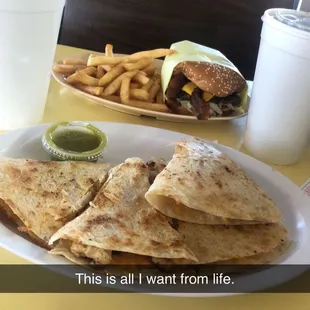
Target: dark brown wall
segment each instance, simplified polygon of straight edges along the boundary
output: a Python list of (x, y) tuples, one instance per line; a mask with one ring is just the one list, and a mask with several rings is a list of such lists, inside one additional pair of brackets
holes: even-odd
[(218, 49), (224, 53), (241, 71), (247, 79), (252, 79), (254, 73), (262, 23), (261, 16), (266, 9), (274, 7), (280, 7), (293, 8), (294, 0), (151, 0), (67, 0), (59, 42), (62, 44), (94, 50), (103, 51), (106, 43), (110, 43), (114, 45), (115, 52), (124, 53), (131, 53), (143, 49), (150, 49), (158, 47), (168, 47), (174, 42), (186, 39)]

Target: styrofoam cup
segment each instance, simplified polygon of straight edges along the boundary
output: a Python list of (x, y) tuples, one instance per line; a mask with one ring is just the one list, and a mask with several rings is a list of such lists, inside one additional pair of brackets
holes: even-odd
[(307, 146), (309, 138), (310, 126), (310, 32), (293, 27), (274, 18), (279, 12), (292, 18), (302, 13), (306, 18), (309, 14), (292, 10), (278, 9), (270, 9), (265, 12), (262, 18), (263, 22), (260, 45), (256, 67), (246, 129), (244, 139), (244, 146), (253, 156), (272, 164), (289, 165), (296, 163)]
[(48, 90), (51, 75), (51, 71), (56, 47), (65, 0), (0, 0), (0, 110), (0, 130), (9, 130), (40, 122), (43, 116)]

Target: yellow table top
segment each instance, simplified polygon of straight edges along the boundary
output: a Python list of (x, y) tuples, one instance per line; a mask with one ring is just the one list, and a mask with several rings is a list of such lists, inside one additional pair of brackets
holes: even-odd
[[(65, 309), (71, 307), (76, 310), (89, 308), (122, 309), (161, 309), (174, 308), (180, 310), (192, 308), (197, 309), (215, 309), (219, 310), (236, 309), (240, 310), (247, 309), (274, 309), (290, 310), (294, 308), (300, 310), (310, 308), (310, 294), (253, 294), (216, 298), (180, 298), (133, 294), (119, 294), (0, 294), (0, 309), (48, 310)], [(117, 112), (92, 103), (61, 87), (52, 79), (51, 83), (43, 123), (65, 120), (103, 121), (129, 123), (157, 127), (180, 132), (212, 140), (216, 140), (220, 143), (240, 150), (242, 134), (245, 127), (246, 117), (231, 121), (212, 121), (202, 124), (190, 124), (172, 123), (146, 118), (142, 118)], [(310, 149), (308, 149), (299, 163), (293, 166), (282, 167), (278, 166), (273, 166), (299, 186), (304, 183), (310, 175)], [(64, 46), (57, 46), (56, 61), (79, 53), (84, 51), (78, 49)], [(0, 264), (25, 263), (24, 260), (0, 248)], [(303, 281), (302, 277), (295, 281)]]

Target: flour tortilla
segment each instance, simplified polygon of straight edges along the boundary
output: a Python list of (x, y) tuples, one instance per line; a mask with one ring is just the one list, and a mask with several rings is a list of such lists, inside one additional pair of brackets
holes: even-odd
[(281, 256), (283, 254), (287, 251), (291, 243), (289, 239), (284, 237), (283, 242), (281, 241), (280, 245), (279, 245), (268, 252), (264, 252), (259, 254), (254, 255), (241, 258), (239, 258), (223, 261), (216, 262), (216, 264), (223, 265), (262, 265), (266, 264), (273, 263), (278, 260)]
[[(243, 264), (257, 263), (274, 259), (283, 252), (288, 241), (288, 236), (287, 231), (284, 226), (277, 224), (246, 225), (242, 226), (234, 225), (230, 226), (224, 225), (204, 225), (178, 221), (176, 229), (183, 238), (184, 241), (198, 259), (198, 261), (192, 263), (201, 264), (219, 263), (232, 264)], [(154, 263), (165, 264), (192, 264), (187, 260), (173, 260), (153, 259)]]
[[(166, 258), (182, 258), (195, 261), (196, 258), (182, 241), (180, 235), (170, 225), (167, 217), (149, 205), (144, 196), (150, 185), (149, 180), (149, 171), (147, 167), (140, 158), (131, 158), (110, 170), (108, 180), (91, 203), (91, 207), (87, 209), (84, 213), (63, 227), (51, 237), (50, 244), (52, 244), (58, 240), (68, 240), (75, 244), (81, 244), (84, 246), (89, 246), (108, 251), (128, 252), (134, 254)], [(92, 260), (96, 263), (110, 263), (105, 260)], [(89, 257), (86, 252), (80, 256)], [(109, 261), (113, 262), (113, 252)]]
[(88, 260), (73, 253), (70, 248), (71, 248), (72, 243), (71, 242), (66, 240), (62, 240), (62, 241), (58, 243), (56, 247), (50, 250), (49, 253), (55, 255), (63, 256), (68, 260), (75, 264), (82, 265), (88, 265), (89, 261)]
[(91, 261), (102, 264), (107, 264), (111, 262), (112, 258), (112, 252), (92, 246), (89, 246), (73, 242), (70, 240), (64, 240), (59, 241), (55, 247), (49, 251), (50, 254), (55, 255), (63, 256), (73, 263), (81, 265), (88, 265)]
[(254, 272), (258, 269), (263, 268), (268, 268), (272, 264), (277, 264), (278, 258), (289, 248), (290, 242), (288, 239), (275, 248), (269, 252), (263, 253), (242, 258), (233, 259), (229, 260), (216, 262), (197, 267), (197, 265), (195, 269), (197, 270), (197, 275), (213, 274), (216, 272), (227, 274), (237, 274), (250, 272)]
[(47, 247), (48, 240), (62, 226), (75, 217), (86, 208), (89, 202), (95, 195), (106, 179), (110, 166), (106, 164), (79, 162), (64, 162), (1, 158), (0, 161), (0, 209), (19, 226), (20, 230), (29, 234), (38, 243), (42, 246)]
[(201, 139), (195, 138), (176, 144), (173, 157), (166, 167), (156, 178), (145, 197), (152, 206), (166, 215), (177, 219), (194, 223), (215, 225), (220, 224), (236, 225), (245, 224), (272, 223), (278, 223), (282, 221), (281, 215), (276, 205), (258, 185), (245, 174), (238, 165), (231, 160), (228, 156)]

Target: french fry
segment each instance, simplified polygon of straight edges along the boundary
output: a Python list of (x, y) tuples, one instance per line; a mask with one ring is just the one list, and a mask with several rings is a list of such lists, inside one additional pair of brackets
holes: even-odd
[(60, 72), (65, 76), (68, 83), (73, 84), (78, 89), (92, 95), (100, 97), (104, 99), (129, 106), (147, 110), (168, 113), (170, 112), (168, 107), (164, 103), (164, 98), (161, 86), (160, 76), (156, 73), (157, 67), (155, 63), (155, 59), (167, 56), (175, 52), (174, 50), (161, 48), (152, 50), (148, 50), (135, 53), (128, 56), (114, 56), (113, 44), (106, 44), (105, 49), (105, 54), (101, 53), (89, 55), (88, 59), (78, 58), (69, 58), (62, 61), (62, 63), (55, 64), (53, 68), (55, 72)]
[(132, 70), (139, 70), (144, 68), (151, 64), (153, 61), (153, 59), (151, 58), (145, 58), (143, 59), (142, 59), (137, 62), (129, 63), (131, 62), (127, 63), (124, 64), (124, 68), (129, 71)]
[(128, 71), (126, 72), (125, 72), (119, 76), (111, 83), (104, 89), (103, 94), (105, 96), (113, 95), (114, 94), (120, 89), (122, 82), (123, 79), (127, 77), (129, 77), (131, 78), (137, 74), (137, 71)]
[(120, 91), (120, 94), (121, 102), (124, 104), (129, 101), (129, 90), (130, 82), (131, 78), (127, 76), (122, 80)]
[(89, 57), (87, 62), (87, 66), (91, 66), (106, 65), (115, 65), (121, 63), (124, 59), (124, 57), (103, 56), (92, 56), (94, 57)]
[(98, 79), (88, 75), (81, 71), (78, 71), (74, 74), (76, 74), (76, 77), (77, 81), (85, 85), (92, 86), (99, 86), (99, 81)]
[(82, 72), (90, 76), (95, 76), (97, 71), (97, 68), (92, 66), (93, 67), (87, 67), (83, 69), (79, 70), (76, 71), (78, 72)]
[(118, 77), (123, 73), (125, 72), (125, 69), (122, 64), (120, 64), (116, 66), (104, 75), (99, 81), (99, 86), (103, 86), (107, 85), (117, 78)]
[(66, 79), (72, 74), (70, 73), (62, 73), (63, 77)]
[(63, 64), (66, 65), (82, 65), (86, 66), (87, 65), (87, 61), (86, 59), (76, 58), (78, 59), (70, 58), (68, 59), (63, 60)]
[(96, 56), (95, 54), (90, 54), (88, 57), (86, 66), (87, 65), (88, 67), (88, 61), (89, 63), (90, 59)]
[(98, 66), (97, 69), (96, 78), (100, 80), (105, 74), (105, 70), (101, 67), (103, 66)]
[(153, 102), (156, 96), (156, 95), (160, 89), (161, 85), (160, 87), (160, 81), (159, 77), (155, 77), (154, 80), (154, 82), (152, 86), (149, 91), (149, 94), (148, 101)]
[(75, 87), (83, 91), (92, 95), (99, 96), (101, 95), (103, 91), (103, 87), (99, 87), (91, 86), (80, 84), (76, 84)]
[(146, 67), (141, 70), (141, 71), (146, 73), (147, 76), (153, 76), (156, 70), (156, 66), (152, 63), (150, 64)]
[(141, 88), (141, 84), (137, 83), (130, 83), (130, 89), (137, 89)]
[(66, 81), (70, 84), (74, 84), (79, 82), (78, 77), (78, 72), (81, 72), (87, 75), (91, 76), (95, 74), (96, 72), (96, 68), (94, 67), (88, 67), (86, 68), (76, 72), (73, 74), (67, 77)]
[(149, 91), (152, 86), (154, 82), (154, 79), (149, 79), (148, 83), (147, 83), (144, 85), (143, 85), (141, 89), (148, 91)]
[(156, 96), (156, 102), (159, 103), (164, 103), (163, 96), (163, 92), (161, 86)]
[(138, 89), (130, 89), (129, 94), (130, 94), (130, 98), (136, 99), (138, 100), (147, 101), (149, 94), (146, 90)]
[(109, 44), (106, 44), (105, 51), (105, 56), (112, 57), (113, 57), (113, 45)]
[(101, 65), (102, 68), (107, 72), (111, 71), (111, 69), (115, 66), (107, 65)]
[(87, 66), (83, 65), (73, 65), (76, 67), (76, 71), (79, 71), (87, 68)]
[(163, 104), (149, 102), (134, 100), (130, 100), (126, 102), (126, 105), (142, 109), (150, 110), (160, 112), (164, 112), (169, 113), (169, 110), (167, 106)]
[(120, 97), (118, 96), (113, 95), (105, 96), (101, 95), (101, 99), (102, 98), (106, 100), (118, 103), (122, 103)]
[(53, 72), (54, 71), (58, 73), (68, 74), (72, 74), (76, 72), (76, 70), (80, 69), (84, 69), (86, 67), (82, 65), (76, 66), (77, 65), (59, 64), (54, 64), (53, 68)]
[(144, 85), (147, 84), (150, 79), (145, 75), (139, 71), (133, 78), (133, 81), (137, 82)]
[(125, 58), (129, 61), (137, 61), (143, 58), (159, 58), (164, 57), (168, 55), (170, 55), (176, 51), (169, 49), (164, 49), (160, 48), (162, 49), (157, 49), (145, 51), (138, 52), (131, 55)]

